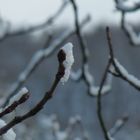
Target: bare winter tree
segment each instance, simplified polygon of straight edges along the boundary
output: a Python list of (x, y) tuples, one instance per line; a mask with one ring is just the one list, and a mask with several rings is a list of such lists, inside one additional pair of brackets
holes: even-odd
[[(47, 35), (49, 36), (44, 46), (38, 51), (34, 54), (26, 68), (21, 73), (18, 78), (18, 79), (11, 87), (8, 93), (8, 96), (5, 102), (3, 103), (0, 115), (2, 117), (12, 112), (20, 105), (25, 102), (29, 97), (29, 92), (27, 88), (22, 88), (22, 87), (25, 82), (29, 77), (35, 70), (42, 61), (52, 55), (58, 47), (61, 47), (64, 42), (72, 35), (78, 30), (76, 29), (72, 29), (74, 30), (67, 31), (62, 34), (62, 36), (55, 40), (54, 41), (51, 34)], [(53, 96), (55, 88), (56, 88), (59, 82), (59, 81), (66, 82), (68, 79), (70, 74), (71, 66), (74, 60), (73, 59), (72, 49), (73, 45), (69, 43), (68, 43), (61, 49), (60, 50), (58, 54), (58, 60), (59, 62), (58, 71), (56, 75), (55, 79), (50, 89), (45, 94), (39, 102), (31, 109), (28, 112), (21, 116), (14, 116), (13, 120), (6, 124), (1, 118), (1, 122), (0, 135), (2, 135), (2, 138), (6, 140), (14, 139), (17, 137), (12, 129), (12, 127), (28, 118), (29, 118), (37, 114), (44, 106), (49, 99)], [(5, 23), (6, 25), (5, 29), (0, 38), (1, 42), (6, 40), (7, 38), (20, 35), (29, 33), (38, 30), (45, 28), (45, 29), (54, 22), (57, 18), (63, 11), (68, 4), (68, 1), (64, 1), (63, 3), (56, 13), (42, 24), (36, 26), (30, 27), (24, 29), (24, 28), (12, 31), (12, 30), (9, 23)], [(85, 25), (90, 19), (88, 15), (80, 24), (78, 22), (78, 28), (82, 29)], [(71, 126), (70, 124), (70, 128), (68, 128), (68, 131), (73, 131), (69, 129), (74, 126)], [(73, 121), (72, 125), (76, 123), (74, 122)], [(4, 24), (2, 20), (2, 24)]]
[[(21, 35), (30, 33), (41, 29), (45, 30), (49, 30), (49, 26), (52, 25), (63, 12), (65, 8), (69, 5), (73, 8), (74, 20), (73, 28), (65, 30), (58, 38), (54, 38), (52, 33), (48, 32), (44, 46), (35, 52), (26, 66), (21, 72), (18, 76), (17, 80), (12, 84), (6, 95), (6, 98), (1, 106), (0, 115), (0, 136), (5, 140), (16, 140), (16, 132), (14, 132), (13, 127), (22, 123), (23, 121), (32, 117), (39, 113), (48, 102), (55, 94), (55, 91), (59, 83), (60, 82), (65, 83), (70, 77), (72, 81), (77, 82), (82, 82), (86, 85), (87, 91), (87, 95), (92, 98), (95, 97), (96, 99), (96, 103), (97, 117), (100, 124), (101, 129), (104, 135), (104, 140), (113, 140), (115, 135), (124, 125), (128, 119), (128, 116), (123, 116), (116, 121), (112, 128), (108, 129), (105, 121), (103, 111), (102, 99), (107, 93), (111, 94), (112, 84), (114, 77), (120, 78), (120, 79), (125, 81), (131, 86), (140, 92), (140, 80), (128, 72), (126, 68), (120, 63), (116, 57), (112, 41), (112, 37), (111, 32), (109, 27), (106, 27), (105, 35), (106, 33), (106, 43), (109, 47), (104, 49), (108, 50), (108, 58), (106, 66), (100, 82), (99, 86), (96, 85), (93, 74), (91, 72), (91, 68), (89, 62), (89, 48), (85, 41), (83, 34), (83, 29), (86, 24), (90, 21), (90, 17), (88, 14), (80, 23), (79, 18), (79, 11), (78, 6), (75, 0), (71, 0), (67, 1), (64, 1), (56, 13), (48, 19), (43, 23), (39, 25), (26, 28), (22, 28), (17, 30), (12, 30), (9, 23), (5, 23), (2, 19), (0, 23), (6, 25), (4, 29), (0, 36), (0, 43), (6, 41), (10, 38)], [(52, 56), (57, 50), (58, 68), (55, 77), (49, 89), (46, 91), (41, 99), (37, 101), (35, 105), (25, 113), (21, 115), (12, 116), (11, 120), (5, 122), (3, 118), (8, 115), (28, 100), (33, 93), (30, 93), (30, 90), (23, 86), (30, 76), (34, 74), (37, 69), (42, 62)], [(81, 139), (88, 140), (89, 138), (85, 129), (79, 116), (74, 117), (70, 119), (68, 125), (62, 132), (60, 128), (60, 123), (56, 116), (46, 117), (42, 116), (42, 119), (40, 119), (42, 125), (44, 124), (43, 120), (49, 124), (49, 129), (46, 125), (45, 130), (49, 130), (48, 135), (51, 135), (51, 139), (54, 138), (58, 140)], [(125, 1), (119, 0), (115, 0), (116, 7), (121, 13), (121, 27), (124, 32), (128, 37), (130, 41), (133, 45), (139, 45), (139, 35), (137, 35), (130, 25), (127, 24), (126, 17), (126, 13), (134, 12), (138, 10), (140, 6), (140, 2), (134, 3), (131, 8), (125, 5)], [(76, 39), (78, 42), (79, 49), (81, 52), (81, 65), (76, 72), (71, 68), (74, 61), (73, 52), (73, 43), (65, 43), (72, 35), (76, 35)], [(80, 132), (81, 137), (75, 138), (73, 135), (77, 126), (79, 126)], [(49, 139), (47, 136), (43, 139)], [(39, 128), (39, 125), (35, 126)]]

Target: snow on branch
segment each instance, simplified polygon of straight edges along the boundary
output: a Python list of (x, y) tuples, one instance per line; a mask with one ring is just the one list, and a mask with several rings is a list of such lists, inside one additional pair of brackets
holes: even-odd
[(27, 88), (25, 87), (21, 89), (16, 95), (11, 98), (7, 107), (11, 105), (15, 102), (19, 101), (20, 99), (26, 95), (27, 95), (28, 91), (29, 92)]
[(29, 93), (28, 89), (24, 87), (24, 88), (21, 89), (18, 93), (19, 94), (17, 94), (11, 98), (8, 104), (5, 108), (2, 108), (0, 114), (0, 118), (11, 112), (16, 109), (16, 107), (25, 102), (25, 100), (26, 102), (29, 97)]
[(115, 2), (117, 10), (119, 10), (121, 13), (121, 22), (120, 20), (121, 27), (125, 34), (128, 38), (130, 42), (131, 45), (132, 43), (132, 46), (139, 46), (140, 44), (140, 35), (136, 33), (131, 25), (128, 24), (126, 20), (126, 14), (129, 12), (133, 12), (140, 9), (140, 2), (134, 3), (133, 6), (126, 6), (123, 4), (125, 3), (119, 0), (115, 0)]
[(131, 4), (131, 5), (126, 3), (121, 0), (115, 0), (117, 1), (116, 4), (116, 8), (121, 11), (126, 12), (134, 12), (140, 9), (140, 2), (133, 2), (133, 4)]
[(110, 55), (109, 59), (111, 60), (111, 65), (109, 69), (109, 70), (113, 75), (122, 79), (129, 83), (129, 84), (138, 90), (140, 90), (140, 80), (133, 75), (128, 72), (119, 62), (115, 57), (113, 51), (113, 47), (111, 41), (111, 36), (109, 28), (108, 27), (106, 31), (107, 37), (107, 38), (109, 49)]
[[(85, 77), (84, 78), (89, 88), (88, 89), (89, 91), (88, 92), (90, 96), (97, 97), (98, 93), (100, 87), (99, 86), (95, 86), (95, 83), (94, 78), (89, 71), (89, 67), (86, 63), (84, 66), (84, 75)], [(108, 75), (106, 82), (106, 83), (103, 87), (101, 91), (101, 94), (104, 95), (108, 93), (109, 93), (109, 92), (111, 89), (112, 79), (112, 75)]]
[[(95, 87), (94, 78), (90, 72), (89, 69), (88, 61), (89, 57), (89, 51), (87, 47), (81, 32), (81, 29), (79, 23), (79, 19), (78, 8), (75, 1), (74, 0), (70, 0), (71, 3), (73, 8), (75, 19), (74, 23), (75, 23), (76, 32), (79, 43), (80, 48), (82, 53), (82, 68), (77, 72), (79, 73), (72, 73), (72, 79), (77, 81), (79, 80), (83, 80), (87, 86), (88, 90), (88, 94), (91, 96), (96, 97), (98, 94), (99, 88), (100, 87), (96, 86)], [(108, 93), (111, 89), (111, 81), (112, 81), (111, 79), (112, 75), (109, 76), (107, 81), (108, 81), (106, 85), (105, 84), (102, 90), (101, 93), (104, 94)]]
[(110, 69), (110, 71), (113, 75), (113, 73), (117, 73), (118, 77), (119, 77), (126, 81), (131, 85), (137, 89), (140, 90), (140, 80), (136, 77), (128, 72), (124, 67), (124, 65), (123, 67), (115, 57), (114, 61), (114, 65), (113, 63), (114, 66), (114, 70)]
[(72, 43), (68, 43), (65, 45), (64, 46), (62, 49), (66, 55), (66, 58), (63, 64), (64, 64), (65, 69), (65, 73), (63, 77), (62, 76), (61, 81), (64, 85), (65, 81), (66, 83), (69, 78), (71, 70), (71, 68), (74, 62), (73, 52), (72, 48), (73, 50), (73, 46)]
[[(59, 64), (57, 73), (55, 77), (55, 79), (52, 85), (48, 91), (46, 92), (45, 93), (41, 100), (39, 101), (38, 102), (33, 108), (23, 115), (21, 116), (17, 116), (11, 121), (5, 125), (0, 128), (0, 135), (3, 135), (4, 134), (14, 126), (23, 121), (35, 115), (41, 110), (42, 110), (44, 106), (48, 101), (49, 100), (53, 97), (54, 93), (55, 90), (58, 84), (61, 80), (61, 79), (65, 74), (65, 70), (64, 61), (66, 60), (66, 56), (65, 52), (61, 49), (60, 50), (57, 55), (58, 57)], [(28, 91), (29, 90), (23, 89), (21, 90), (21, 94), (22, 94)]]
[(124, 32), (128, 38), (130, 42), (131, 45), (132, 43), (132, 46), (139, 46), (140, 44), (140, 35), (135, 32), (133, 28), (132, 26), (131, 28), (131, 24), (130, 26), (126, 21), (126, 15), (123, 11), (121, 14), (122, 14), (121, 17), (121, 27)]
[[(71, 36), (74, 34), (75, 34), (75, 29), (73, 29), (65, 32), (51, 43), (49, 46), (44, 49), (44, 48), (37, 51), (33, 56), (25, 68), (20, 74), (18, 77), (17, 81), (12, 85), (7, 94), (9, 95), (7, 99), (3, 105), (5, 107), (9, 101), (12, 96), (16, 94), (17, 94), (18, 91), (23, 85), (30, 76), (37, 68), (42, 61), (47, 58), (51, 56), (58, 48), (59, 47)], [(90, 21), (90, 17), (88, 16), (85, 18), (84, 18), (80, 25), (80, 28), (82, 28)]]
[[(12, 128), (11, 128), (6, 132), (8, 133), (6, 133), (1, 136), (0, 137), (1, 138), (3, 138), (3, 140), (16, 140), (16, 135)], [(0, 128), (1, 128), (6, 125), (5, 121), (1, 119), (0, 120)]]

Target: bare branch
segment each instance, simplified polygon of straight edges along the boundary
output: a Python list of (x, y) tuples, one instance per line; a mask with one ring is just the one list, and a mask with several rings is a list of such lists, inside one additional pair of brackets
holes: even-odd
[[(70, 0), (70, 1), (72, 5), (75, 17), (75, 23), (76, 33), (79, 41), (80, 47), (82, 54), (82, 63), (81, 74), (77, 76), (77, 77), (74, 75), (76, 78), (76, 80), (83, 80), (87, 86), (88, 88), (88, 93), (89, 95), (94, 97), (97, 96), (99, 88), (99, 87), (94, 85), (94, 78), (90, 72), (89, 69), (88, 61), (89, 53), (88, 49), (85, 42), (84, 43), (84, 39), (83, 39), (79, 24), (78, 17), (79, 19), (78, 14), (78, 8), (74, 0)], [(105, 90), (102, 90), (102, 94), (105, 94), (109, 92), (111, 88), (111, 77), (113, 76), (110, 76), (107, 84), (102, 88)]]
[(128, 38), (130, 42), (130, 44), (132, 44), (134, 46), (139, 46), (140, 44), (140, 35), (135, 32), (131, 26), (132, 25), (129, 25), (126, 21), (126, 13), (124, 12), (120, 13), (122, 14), (121, 17), (121, 27), (124, 32)]
[(18, 101), (14, 101), (11, 105), (3, 109), (1, 113), (0, 111), (0, 118), (4, 116), (9, 113), (10, 113), (15, 110), (18, 106), (25, 102), (26, 102), (29, 97), (29, 93), (25, 93), (27, 94), (22, 95), (20, 99)]
[[(9, 101), (10, 98), (17, 93), (18, 90), (22, 87), (25, 82), (36, 69), (41, 62), (45, 59), (51, 56), (55, 51), (60, 46), (71, 36), (74, 34), (75, 34), (75, 30), (69, 30), (71, 31), (67, 31), (61, 35), (58, 39), (54, 40), (50, 46), (45, 49), (41, 49), (34, 54), (29, 63), (26, 67), (21, 73), (18, 77), (17, 81), (14, 83), (7, 94), (8, 94), (8, 96), (4, 104), (3, 103), (3, 107), (6, 106)], [(82, 22), (80, 25), (81, 28), (83, 28), (90, 20), (89, 16), (87, 16)]]
[(97, 97), (97, 113), (100, 124), (101, 127), (104, 134), (104, 136), (105, 140), (110, 140), (110, 138), (108, 134), (108, 132), (105, 126), (104, 119), (103, 121), (102, 109), (101, 98), (102, 98), (101, 94), (102, 96), (101, 92), (103, 88), (103, 86), (105, 82), (107, 77), (108, 71), (111, 65), (111, 58), (110, 60), (109, 58), (108, 63), (107, 65), (104, 73), (101, 81), (100, 86)]
[(111, 71), (113, 75), (116, 76), (116, 75), (113, 74), (116, 73), (117, 73), (117, 77), (121, 78), (122, 79), (127, 82), (136, 89), (140, 91), (140, 80), (133, 75), (128, 73), (128, 71), (121, 65), (117, 59), (114, 59), (114, 64), (113, 64), (115, 72), (114, 70), (113, 73), (111, 69), (110, 68), (110, 73)]
[(48, 101), (49, 100), (51, 99), (54, 93), (54, 91), (56, 88), (59, 82), (64, 75), (65, 73), (65, 68), (63, 64), (64, 60), (66, 59), (66, 55), (63, 50), (60, 50), (58, 54), (58, 58), (59, 64), (58, 71), (56, 75), (55, 79), (49, 91), (47, 91), (41, 100), (29, 111), (22, 116), (17, 116), (10, 122), (4, 126), (5, 127), (0, 128), (0, 135), (3, 135), (5, 133), (11, 128), (17, 124), (25, 120), (26, 119), (31, 117), (35, 115), (42, 109), (43, 109), (44, 106)]
[(111, 37), (109, 28), (107, 28), (106, 32), (107, 36), (108, 44), (110, 52), (110, 58), (112, 62), (111, 66), (110, 67), (109, 72), (110, 72), (115, 76), (120, 78), (126, 81), (127, 82), (136, 89), (139, 90), (140, 90), (140, 80), (136, 78), (136, 77), (131, 74), (129, 74), (129, 73), (119, 62), (114, 56), (113, 51), (113, 47), (111, 41)]

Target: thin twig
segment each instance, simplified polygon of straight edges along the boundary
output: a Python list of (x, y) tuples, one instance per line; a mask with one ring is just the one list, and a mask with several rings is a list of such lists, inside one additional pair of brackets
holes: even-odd
[(125, 34), (128, 38), (131, 45), (134, 46), (139, 46), (140, 44), (140, 37), (134, 30), (131, 26), (127, 24), (126, 19), (126, 14), (128, 14), (130, 12), (135, 12), (135, 11), (140, 9), (140, 2), (136, 3), (135, 4), (133, 7), (125, 7), (122, 1), (116, 0), (115, 1), (115, 2), (117, 10), (119, 10), (121, 13), (121, 23), (120, 21), (121, 28)]
[(4, 126), (5, 127), (0, 128), (0, 135), (3, 135), (5, 133), (11, 128), (17, 124), (35, 115), (42, 109), (43, 109), (44, 106), (48, 101), (49, 100), (51, 99), (54, 93), (54, 91), (56, 88), (61, 78), (64, 76), (65, 72), (65, 67), (63, 66), (63, 62), (66, 58), (66, 55), (63, 50), (60, 50), (58, 54), (58, 58), (59, 64), (58, 72), (57, 73), (54, 81), (49, 91), (47, 91), (41, 100), (28, 112), (21, 116), (17, 116), (10, 122)]
[(127, 71), (118, 61), (115, 57), (113, 53), (113, 47), (111, 41), (111, 36), (109, 28), (107, 26), (106, 32), (108, 44), (110, 52), (110, 58), (112, 62), (112, 67), (114, 68), (114, 72), (113, 70), (112, 72), (110, 68), (109, 72), (113, 73), (111, 74), (122, 79), (128, 83), (137, 90), (140, 91), (140, 80), (138, 79)]
[(102, 113), (102, 106), (101, 99), (102, 97), (101, 92), (107, 77), (108, 71), (111, 65), (111, 59), (109, 59), (109, 60), (104, 73), (101, 81), (100, 86), (98, 93), (97, 100), (97, 113), (100, 124), (101, 127), (104, 134), (104, 136), (105, 140), (110, 140), (109, 135), (108, 137), (108, 132), (105, 125)]
[(0, 118), (8, 114), (9, 113), (10, 113), (14, 110), (20, 105), (25, 102), (26, 102), (29, 97), (29, 93), (27, 93), (23, 95), (19, 100), (14, 102), (9, 106), (5, 108), (4, 109), (1, 113), (0, 111)]
[[(6, 100), (2, 106), (5, 107), (8, 103), (11, 97), (15, 95), (17, 92), (23, 85), (30, 76), (36, 69), (43, 60), (51, 56), (55, 51), (60, 46), (71, 36), (76, 33), (74, 29), (73, 30), (67, 31), (63, 33), (60, 37), (52, 42), (52, 44), (45, 49), (42, 49), (36, 52), (31, 59), (26, 67), (20, 74), (18, 77), (17, 81), (13, 84), (7, 94), (9, 96), (6, 99)], [(81, 22), (80, 27), (81, 28), (83, 28), (90, 20), (89, 16), (88, 16)]]
[[(90, 72), (89, 69), (88, 61), (89, 53), (88, 49), (86, 45), (82, 36), (81, 30), (79, 25), (79, 21), (78, 8), (74, 0), (70, 0), (71, 3), (73, 8), (75, 19), (75, 24), (76, 32), (80, 46), (80, 47), (82, 54), (82, 63), (81, 74), (77, 76), (74, 76), (77, 74), (73, 74), (75, 79), (78, 80), (83, 80), (87, 86), (88, 88), (88, 94), (93, 97), (96, 97), (98, 92), (99, 87), (94, 85), (94, 78)], [(110, 77), (112, 77), (111, 75), (107, 81), (109, 82), (102, 88), (105, 90), (102, 90), (102, 95), (107, 93), (109, 92), (111, 88), (111, 84), (112, 78)]]
[(74, 12), (75, 18), (75, 23), (76, 33), (81, 47), (83, 63), (86, 63), (88, 60), (88, 52), (87, 54), (88, 51), (86, 45), (82, 36), (79, 24), (78, 17), (78, 9), (76, 4), (74, 0), (70, 0), (72, 4)]

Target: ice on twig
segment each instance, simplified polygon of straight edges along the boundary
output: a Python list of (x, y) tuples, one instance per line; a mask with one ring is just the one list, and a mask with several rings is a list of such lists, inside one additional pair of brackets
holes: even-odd
[[(16, 135), (12, 128), (10, 129), (9, 129), (6, 133), (1, 136), (0, 137), (1, 138), (4, 140), (15, 140), (16, 139)], [(0, 128), (1, 128), (6, 125), (5, 121), (1, 119), (0, 120)]]
[(62, 49), (64, 52), (66, 56), (65, 61), (64, 60), (63, 64), (65, 68), (65, 73), (63, 77), (62, 76), (61, 81), (64, 85), (65, 81), (66, 83), (69, 78), (71, 70), (71, 68), (74, 62), (73, 52), (72, 48), (73, 50), (73, 44), (72, 43), (68, 43), (62, 47)]

